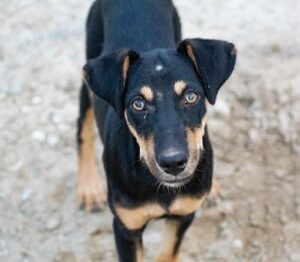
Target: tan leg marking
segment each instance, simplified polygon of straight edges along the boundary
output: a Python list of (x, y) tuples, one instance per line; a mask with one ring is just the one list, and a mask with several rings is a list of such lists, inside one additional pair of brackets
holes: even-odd
[(143, 260), (143, 249), (142, 244), (138, 241), (136, 244), (136, 262), (142, 262)]
[(140, 90), (140, 92), (145, 99), (150, 102), (153, 101), (154, 97), (154, 94), (152, 89), (148, 86), (143, 86)]
[(103, 183), (97, 169), (96, 159), (95, 140), (95, 129), (94, 124), (95, 124), (93, 108), (90, 108), (86, 113), (85, 119), (82, 127), (82, 131), (80, 137), (82, 141), (79, 150), (79, 174), (76, 188), (77, 192), (78, 202), (82, 205), (84, 205), (87, 210), (91, 210), (96, 207), (101, 207), (106, 201), (106, 194)]
[(159, 205), (155, 203), (149, 203), (142, 206), (134, 208), (125, 208), (117, 205), (115, 209), (118, 216), (124, 225), (130, 230), (136, 230), (140, 229), (151, 219), (160, 217), (166, 213), (164, 209)]
[(170, 220), (166, 219), (165, 221), (165, 225), (164, 242), (163, 240), (164, 246), (158, 256), (156, 261), (159, 262), (177, 262), (178, 260), (178, 251), (175, 255), (174, 252), (175, 247), (177, 240), (177, 232), (179, 225), (180, 222), (176, 220)]
[[(165, 245), (157, 258), (157, 262), (177, 262), (179, 255), (179, 250), (174, 254), (176, 244), (178, 240), (177, 237), (177, 232), (180, 225), (180, 221), (174, 220), (166, 220), (165, 229), (165, 237), (164, 241)], [(171, 205), (169, 209), (169, 213), (173, 215), (185, 216), (191, 214), (201, 207), (207, 198), (206, 194), (201, 197), (192, 197), (188, 196), (178, 197)]]
[(177, 81), (176, 83), (175, 81), (174, 89), (175, 93), (179, 96), (181, 96), (186, 87), (186, 83), (183, 81)]

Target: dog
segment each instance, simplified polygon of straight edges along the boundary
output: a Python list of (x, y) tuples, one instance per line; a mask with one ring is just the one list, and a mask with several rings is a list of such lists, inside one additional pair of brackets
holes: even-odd
[[(204, 204), (212, 187), (213, 153), (207, 129), (207, 107), (215, 103), (218, 91), (231, 74), (234, 68), (236, 57), (236, 49), (233, 44), (225, 41), (196, 38), (181, 40), (181, 29), (179, 16), (171, 0), (96, 0), (91, 7), (87, 21), (87, 34), (86, 49), (87, 63), (83, 68), (83, 83), (80, 95), (80, 111), (77, 136), (78, 140), (79, 173), (77, 188), (80, 203), (89, 209), (102, 205), (108, 195), (108, 203), (114, 217), (113, 226), (119, 261), (142, 261), (142, 234), (149, 221), (153, 219), (164, 218), (166, 223), (166, 245), (158, 256), (157, 261), (178, 261), (179, 250), (184, 234), (192, 222), (196, 211)], [(96, 122), (104, 148), (103, 161), (107, 179), (107, 194), (97, 171), (96, 163), (94, 122)]]

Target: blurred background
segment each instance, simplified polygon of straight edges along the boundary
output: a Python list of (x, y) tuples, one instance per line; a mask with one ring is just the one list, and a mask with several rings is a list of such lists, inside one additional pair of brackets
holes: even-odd
[[(182, 248), (181, 261), (189, 262), (198, 261), (300, 261), (300, 87), (300, 2), (296, 0), (254, 0), (250, 1), (230, 0), (175, 0), (181, 18), (184, 37), (196, 37), (225, 39), (235, 43), (238, 50), (238, 61), (233, 75), (221, 90), (215, 107), (211, 107), (208, 123), (215, 152), (215, 174), (221, 184), (223, 197), (216, 205), (206, 207), (199, 211), (193, 226), (189, 229)], [(84, 26), (87, 13), (92, 1), (66, 0), (0, 0), (0, 229), (0, 261), (68, 261), (117, 261), (111, 225), (111, 215), (108, 208), (99, 213), (87, 213), (78, 209), (74, 190), (77, 167), (75, 136), (81, 68), (84, 63)], [(145, 261), (153, 261), (160, 242), (161, 221), (149, 224), (145, 236)]]

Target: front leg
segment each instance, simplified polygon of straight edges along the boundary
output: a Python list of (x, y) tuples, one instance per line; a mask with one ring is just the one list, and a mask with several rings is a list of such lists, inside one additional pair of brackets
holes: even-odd
[(142, 236), (143, 230), (144, 228), (136, 230), (130, 230), (125, 227), (118, 219), (119, 218), (114, 218), (113, 225), (115, 238), (119, 259), (120, 262), (142, 262)]
[(104, 185), (100, 175), (99, 175), (96, 162), (95, 135), (95, 119), (94, 110), (91, 103), (91, 99), (87, 87), (83, 84), (81, 88), (80, 99), (80, 113), (78, 121), (77, 141), (78, 145), (78, 155), (79, 171), (76, 189), (79, 204), (87, 210), (97, 210), (98, 208), (102, 208), (106, 200), (106, 194)]
[(185, 233), (191, 224), (194, 218), (194, 213), (191, 214), (186, 216), (183, 216), (179, 217), (179, 216), (167, 218), (165, 222), (165, 241), (164, 239), (165, 246), (161, 252), (159, 254), (157, 258), (157, 262), (177, 262), (178, 260), (179, 253), (179, 249), (183, 239)]

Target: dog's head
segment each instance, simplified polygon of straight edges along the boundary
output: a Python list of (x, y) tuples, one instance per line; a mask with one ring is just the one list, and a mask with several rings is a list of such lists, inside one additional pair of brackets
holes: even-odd
[(129, 129), (139, 145), (140, 155), (153, 175), (163, 184), (169, 186), (178, 186), (190, 181), (197, 166), (201, 154), (203, 137), (205, 130), (207, 103), (214, 104), (219, 89), (233, 71), (236, 57), (236, 50), (233, 44), (224, 41), (197, 39), (183, 40), (176, 49), (159, 49), (139, 54), (127, 49), (121, 49), (112, 54), (90, 60), (84, 68), (86, 81), (95, 94), (109, 102), (121, 118), (125, 118)]

